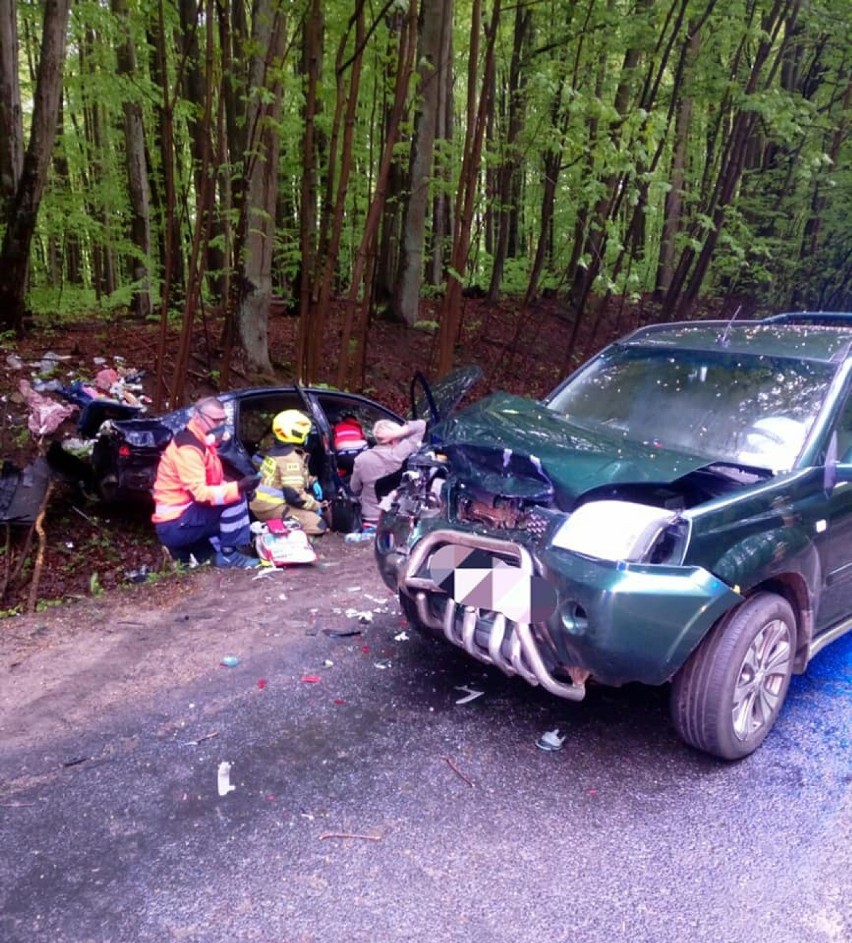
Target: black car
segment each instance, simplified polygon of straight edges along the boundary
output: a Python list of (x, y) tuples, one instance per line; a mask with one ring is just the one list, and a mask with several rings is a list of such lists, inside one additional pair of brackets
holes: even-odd
[[(372, 430), (378, 419), (389, 419), (400, 423), (406, 420), (381, 404), (362, 395), (323, 388), (295, 385), (287, 387), (248, 388), (219, 394), (227, 413), (230, 438), (220, 446), (219, 452), (228, 474), (236, 478), (256, 471), (255, 456), (265, 453), (273, 443), (272, 419), (283, 410), (300, 409), (313, 420), (313, 427), (306, 446), (310, 456), (310, 471), (318, 478), (326, 495), (335, 495), (346, 487), (357, 452), (373, 443)], [(160, 456), (174, 434), (186, 425), (193, 407), (187, 406), (156, 418), (108, 419), (96, 432), (92, 457), (95, 485), (101, 498), (107, 502), (149, 499)], [(432, 389), (421, 374), (417, 374), (411, 384), (412, 415), (431, 424), (447, 417), (480, 373), (479, 368), (464, 368), (450, 374)], [(366, 444), (356, 449), (336, 449), (334, 439), (334, 425), (349, 416), (357, 421), (363, 430)]]

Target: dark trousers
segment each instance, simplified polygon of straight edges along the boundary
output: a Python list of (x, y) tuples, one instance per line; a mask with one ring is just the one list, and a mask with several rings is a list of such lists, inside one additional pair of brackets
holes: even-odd
[(189, 562), (190, 554), (200, 563), (211, 558), (215, 551), (223, 547), (239, 547), (249, 545), (251, 538), (247, 501), (243, 498), (234, 504), (219, 506), (194, 503), (176, 520), (154, 525), (160, 541), (169, 551), (174, 558), (182, 562)]

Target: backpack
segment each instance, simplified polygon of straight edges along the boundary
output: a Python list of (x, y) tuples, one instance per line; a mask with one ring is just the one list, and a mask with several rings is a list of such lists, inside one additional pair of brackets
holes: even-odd
[(256, 522), (252, 524), (252, 531), (255, 535), (255, 546), (259, 559), (278, 567), (299, 564), (313, 564), (317, 559), (317, 555), (308, 537), (294, 520), (285, 521), (274, 519), (266, 522)]

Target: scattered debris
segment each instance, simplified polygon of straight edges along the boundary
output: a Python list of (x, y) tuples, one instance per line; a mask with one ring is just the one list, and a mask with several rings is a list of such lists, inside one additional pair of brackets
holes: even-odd
[(53, 432), (68, 418), (77, 410), (77, 406), (63, 404), (50, 399), (35, 391), (29, 381), (21, 379), (19, 383), (19, 390), (29, 407), (28, 428), (33, 435), (40, 437)]
[(409, 640), (409, 637), (405, 629), (394, 636), (394, 640), (400, 642)]
[[(251, 579), (255, 581), (268, 578), (272, 574), (282, 572), (280, 569), (274, 566), (266, 566), (258, 568), (257, 572)], [(282, 594), (282, 597), (286, 599), (286, 595)]]
[(218, 767), (218, 792), (219, 796), (225, 796), (231, 791), (235, 790), (236, 786), (230, 783), (230, 772), (232, 764), (223, 760)]
[(462, 773), (450, 757), (444, 756), (443, 758), (449, 766), (469, 787), (474, 788), (474, 782)]
[(538, 748), (546, 752), (555, 752), (561, 750), (566, 736), (564, 735), (560, 736), (560, 732), (558, 728), (553, 730), (545, 732), (537, 742), (536, 744)]
[(375, 662), (374, 667), (381, 670), (387, 669), (392, 667), (392, 663), (390, 659), (386, 659), (384, 660)]
[(313, 684), (317, 683), (321, 680), (319, 675), (309, 675), (303, 675), (301, 679), (303, 683)]
[(329, 637), (336, 638), (349, 637), (357, 635), (361, 635), (362, 631), (359, 627), (354, 626), (350, 628), (334, 629), (324, 629), (323, 633)]
[(373, 623), (373, 613), (368, 610), (363, 611), (350, 608), (346, 610), (344, 614), (348, 618), (357, 618), (360, 623), (365, 624)]
[(258, 679), (257, 684), (258, 689), (263, 690), (267, 685), (267, 680), (265, 679)]
[(79, 765), (87, 761), (90, 758), (86, 756), (80, 756), (82, 757), (77, 757), (65, 762), (62, 764), (63, 768), (68, 768)]
[(204, 735), (194, 740), (182, 741), (187, 745), (191, 745), (196, 746), (206, 741), (214, 738), (220, 735), (218, 730)]
[(319, 836), (320, 840), (333, 839), (357, 839), (373, 841), (381, 841), (384, 836), (358, 833), (330, 832), (326, 832)]
[(234, 655), (225, 655), (221, 660), (220, 664), (225, 667), (231, 668), (235, 667), (239, 665), (240, 661), (239, 657)]
[(465, 685), (457, 686), (454, 689), (465, 693), (465, 695), (454, 702), (458, 705), (462, 705), (471, 702), (484, 694), (484, 691), (473, 689)]

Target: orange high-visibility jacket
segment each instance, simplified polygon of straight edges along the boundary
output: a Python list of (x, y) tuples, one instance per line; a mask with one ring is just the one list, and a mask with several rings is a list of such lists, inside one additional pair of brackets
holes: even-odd
[(153, 489), (155, 511), (151, 519), (155, 523), (162, 523), (176, 519), (194, 502), (213, 505), (226, 505), (235, 503), (241, 496), (236, 482), (226, 482), (221, 461), (214, 447), (206, 444), (204, 431), (192, 419), (185, 429), (175, 435), (161, 457)]

